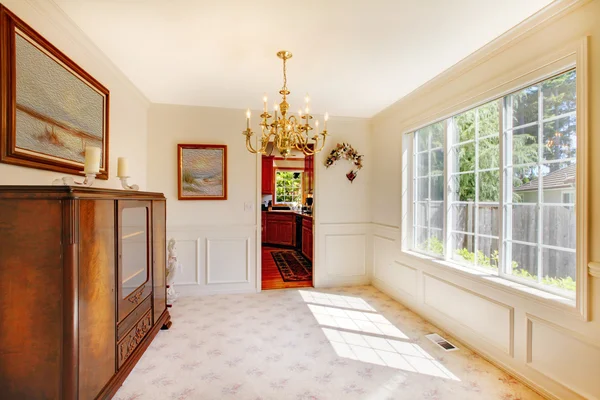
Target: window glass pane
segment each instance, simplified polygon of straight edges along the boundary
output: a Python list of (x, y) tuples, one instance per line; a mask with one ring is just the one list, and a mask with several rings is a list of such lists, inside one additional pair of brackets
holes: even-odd
[(571, 71), (569, 72), (548, 80), (544, 82), (542, 86), (544, 107), (544, 118), (556, 116), (575, 111), (576, 109), (576, 71)]
[(516, 128), (516, 127), (538, 121), (538, 103), (539, 89), (537, 85), (535, 85), (509, 96), (512, 108), (512, 126)]
[(458, 262), (465, 264), (474, 264), (475, 260), (474, 251), (474, 235), (457, 234), (452, 234), (453, 248), (454, 246), (451, 256), (452, 259)]
[(425, 153), (421, 153), (417, 154), (417, 175), (418, 177), (427, 176), (429, 173), (429, 154), (430, 153), (426, 152)]
[(438, 203), (430, 202), (430, 215), (429, 213), (430, 220), (430, 226), (433, 228), (437, 228), (441, 230), (443, 229), (444, 217), (444, 210), (443, 203)]
[(509, 210), (512, 208), (511, 217), (511, 222), (512, 228), (510, 231), (512, 234), (512, 239), (524, 242), (536, 243), (538, 239), (538, 209), (537, 205), (513, 205)]
[(514, 165), (536, 163), (538, 159), (538, 124), (524, 128), (517, 129), (512, 132), (512, 161)]
[(538, 167), (515, 167), (511, 169), (513, 173), (513, 184), (512, 201), (518, 203), (537, 203), (538, 199), (539, 182), (538, 177)]
[(456, 204), (451, 207), (452, 217), (452, 230), (464, 232), (474, 233), (474, 206), (470, 204)]
[(479, 179), (478, 183), (479, 187), (479, 201), (484, 202), (499, 202), (499, 170), (494, 171), (488, 171), (479, 173)]
[(498, 239), (494, 239), (482, 237), (479, 237), (477, 246), (478, 250), (477, 255), (477, 259), (476, 261), (478, 266), (483, 268), (497, 270), (498, 268), (498, 263), (499, 259), (498, 254)]
[(542, 242), (544, 244), (558, 247), (576, 249), (576, 227), (575, 206), (545, 206), (541, 209), (543, 210), (542, 219), (546, 228), (543, 229)]
[(428, 229), (426, 228), (416, 226), (415, 231), (415, 248), (422, 251), (427, 251), (428, 247)]
[(465, 173), (467, 174), (454, 175), (451, 180), (454, 193), (457, 201), (475, 201), (475, 173)]
[(416, 186), (417, 198), (416, 196), (417, 201), (421, 201), (426, 200), (429, 198), (429, 178), (417, 178), (416, 181)]
[(427, 226), (427, 223), (429, 214), (429, 210), (428, 203), (426, 202), (417, 202), (419, 203), (415, 203), (415, 225), (418, 226)]
[(563, 251), (546, 248), (542, 250), (542, 258), (543, 262), (542, 269), (542, 284), (548, 285), (552, 287), (570, 291), (576, 291), (576, 254), (572, 252)]
[(477, 233), (482, 234), (493, 236), (498, 236), (499, 232), (498, 227), (498, 220), (499, 208), (498, 204), (493, 206), (478, 206), (478, 214)]
[(443, 137), (444, 130), (444, 126), (445, 122), (441, 122), (430, 126), (431, 132), (431, 149), (438, 148), (443, 148), (444, 144), (444, 135)]
[(475, 142), (470, 143), (458, 146), (454, 149), (453, 156), (456, 157), (457, 165), (456, 172), (466, 172), (475, 170)]
[(432, 176), (431, 179), (431, 200), (438, 201), (442, 201), (444, 198), (444, 189), (445, 185), (444, 182), (444, 178), (443, 174), (438, 176)]
[(542, 182), (543, 192), (543, 203), (562, 203), (562, 191), (565, 189), (574, 190), (576, 182), (576, 167), (575, 163), (553, 163), (551, 164), (543, 164), (541, 168), (543, 176)]
[(475, 124), (476, 114), (475, 110), (471, 110), (458, 115), (453, 118), (455, 137), (452, 143), (458, 143), (467, 141), (475, 139)]
[(557, 160), (576, 157), (576, 116), (571, 116), (544, 123), (544, 158), (547, 160)]
[(498, 102), (494, 101), (478, 108), (478, 137), (482, 137), (499, 134), (499, 115)]
[(537, 281), (538, 257), (538, 250), (536, 246), (532, 246), (514, 243), (509, 243), (507, 247), (507, 253), (512, 253), (510, 258), (512, 271), (511, 274), (517, 277), (528, 279), (533, 281)]
[(478, 165), (479, 169), (499, 168), (500, 160), (500, 154), (499, 137), (490, 137), (486, 139), (482, 139), (478, 142), (479, 148), (479, 161)]
[(416, 132), (417, 144), (417, 151), (420, 152), (428, 150), (429, 133), (428, 129), (424, 128)]
[(428, 243), (428, 252), (435, 255), (444, 255), (443, 234), (443, 229), (433, 229), (433, 227), (430, 231), (430, 237)]
[(443, 149), (438, 149), (440, 150), (433, 150), (431, 153), (431, 173), (434, 174), (443, 174), (444, 166), (444, 158)]
[(289, 203), (296, 202), (298, 203), (302, 201), (302, 172), (298, 171), (291, 171), (277, 170), (275, 177), (275, 203)]

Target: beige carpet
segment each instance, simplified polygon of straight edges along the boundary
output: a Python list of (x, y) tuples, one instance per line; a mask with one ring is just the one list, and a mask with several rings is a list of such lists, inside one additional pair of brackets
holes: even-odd
[(243, 399), (247, 400), (270, 399), (358, 399), (455, 400), (482, 399), (519, 400), (541, 399), (537, 394), (467, 349), (447, 353), (429, 341), (423, 334), (440, 331), (372, 286), (328, 290), (287, 289), (248, 295), (225, 295), (180, 299), (171, 310), (173, 325), (169, 331), (161, 331), (114, 398), (119, 400), (148, 399)]

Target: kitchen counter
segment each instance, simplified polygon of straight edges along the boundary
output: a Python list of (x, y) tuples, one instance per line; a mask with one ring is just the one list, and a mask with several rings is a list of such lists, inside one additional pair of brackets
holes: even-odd
[(273, 210), (269, 211), (262, 211), (263, 213), (268, 214), (291, 214), (300, 215), (306, 218), (311, 218), (312, 220), (312, 216), (311, 214), (307, 214), (300, 211), (286, 210)]

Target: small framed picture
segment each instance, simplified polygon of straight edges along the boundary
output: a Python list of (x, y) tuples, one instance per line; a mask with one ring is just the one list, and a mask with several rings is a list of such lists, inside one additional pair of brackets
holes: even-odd
[(191, 144), (178, 144), (178, 200), (227, 200), (227, 145)]

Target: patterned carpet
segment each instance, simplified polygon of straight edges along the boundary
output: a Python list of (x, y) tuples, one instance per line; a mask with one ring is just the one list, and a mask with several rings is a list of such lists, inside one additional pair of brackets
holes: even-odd
[[(422, 335), (432, 332), (444, 334), (372, 286), (327, 290), (305, 289), (290, 289), (243, 295), (220, 295), (196, 298), (180, 298), (171, 310), (173, 325), (169, 331), (161, 331), (114, 398), (119, 400), (150, 399), (200, 400), (225, 399), (263, 400), (270, 399), (315, 400), (331, 399), (482, 400), (529, 400), (543, 398), (467, 349), (446, 353)], [(460, 349), (461, 343), (448, 337)]]

